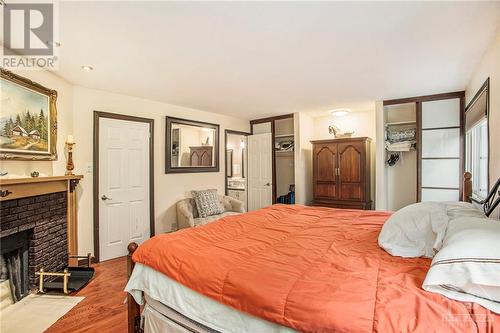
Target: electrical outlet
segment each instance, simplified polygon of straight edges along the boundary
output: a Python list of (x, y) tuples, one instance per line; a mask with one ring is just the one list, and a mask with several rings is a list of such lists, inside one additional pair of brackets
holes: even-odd
[(86, 167), (86, 173), (91, 174), (93, 171), (93, 164), (91, 162), (87, 162)]

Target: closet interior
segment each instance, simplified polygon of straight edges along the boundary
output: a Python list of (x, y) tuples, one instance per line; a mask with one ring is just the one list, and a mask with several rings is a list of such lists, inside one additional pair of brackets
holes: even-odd
[(275, 171), (276, 192), (275, 197), (276, 203), (295, 204), (295, 184), (295, 164), (294, 145), (295, 141), (294, 134), (294, 118), (286, 118), (284, 119), (279, 119), (274, 121), (274, 141), (275, 163)]
[(385, 138), (387, 179), (388, 209), (394, 211), (411, 204), (417, 202), (417, 114), (416, 103), (393, 104), (384, 107), (385, 129)]

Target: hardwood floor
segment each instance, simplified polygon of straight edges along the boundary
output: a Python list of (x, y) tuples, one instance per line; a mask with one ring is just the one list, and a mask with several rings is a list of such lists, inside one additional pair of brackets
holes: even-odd
[(96, 272), (92, 281), (84, 288), (73, 295), (86, 297), (82, 301), (69, 312), (50, 327), (45, 333), (66, 333), (95, 332), (104, 333), (127, 332), (127, 308), (124, 302), (126, 294), (123, 290), (127, 281), (126, 262), (126, 257), (122, 257), (94, 265)]

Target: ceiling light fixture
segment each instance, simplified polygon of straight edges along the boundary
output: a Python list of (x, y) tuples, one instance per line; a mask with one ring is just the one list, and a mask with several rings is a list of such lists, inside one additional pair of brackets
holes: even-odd
[(81, 68), (82, 70), (87, 71), (92, 71), (94, 68), (92, 66), (88, 65), (82, 65)]
[(330, 111), (330, 114), (333, 116), (341, 117), (347, 115), (351, 110), (347, 108), (341, 108), (339, 109), (335, 109)]

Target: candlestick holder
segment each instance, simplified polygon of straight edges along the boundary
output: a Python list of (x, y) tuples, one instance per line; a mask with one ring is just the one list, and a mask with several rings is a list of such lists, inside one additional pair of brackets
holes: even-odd
[(73, 175), (74, 166), (72, 156), (73, 145), (76, 143), (70, 143), (66, 142), (67, 152), (68, 150), (68, 155), (66, 167), (66, 171), (65, 175)]

